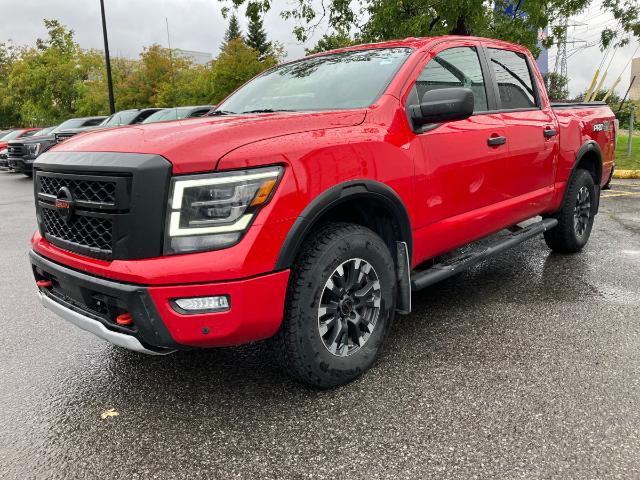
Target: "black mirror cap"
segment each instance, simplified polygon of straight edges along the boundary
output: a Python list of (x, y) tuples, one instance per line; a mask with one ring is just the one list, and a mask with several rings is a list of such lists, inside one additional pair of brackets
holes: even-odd
[(411, 116), (413, 121), (416, 126), (423, 126), (429, 124), (466, 119), (472, 116), (474, 108), (474, 95), (471, 89), (460, 87), (448, 88), (430, 90), (425, 93), (420, 104), (411, 106)]

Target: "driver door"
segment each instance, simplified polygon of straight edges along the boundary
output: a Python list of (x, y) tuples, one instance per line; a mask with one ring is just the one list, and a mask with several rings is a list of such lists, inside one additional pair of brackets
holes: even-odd
[(407, 98), (406, 105), (417, 104), (427, 91), (439, 88), (468, 87), (474, 92), (474, 114), (468, 119), (431, 125), (417, 131), (414, 127), (415, 140), (421, 144), (422, 158), (416, 162), (416, 208), (418, 229), (501, 202), (507, 198), (503, 170), (508, 147), (502, 140), (505, 136), (505, 124), (500, 114), (490, 113), (495, 103), (495, 92), (491, 85), (484, 53), (478, 42), (467, 40), (456, 42), (448, 41), (430, 50)]

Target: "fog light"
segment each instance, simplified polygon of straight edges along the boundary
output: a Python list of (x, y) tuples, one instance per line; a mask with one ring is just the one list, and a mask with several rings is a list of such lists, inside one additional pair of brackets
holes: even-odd
[(175, 299), (171, 301), (173, 309), (180, 313), (186, 314), (209, 313), (225, 311), (230, 310), (230, 304), (228, 296), (223, 295), (219, 296), (198, 297)]

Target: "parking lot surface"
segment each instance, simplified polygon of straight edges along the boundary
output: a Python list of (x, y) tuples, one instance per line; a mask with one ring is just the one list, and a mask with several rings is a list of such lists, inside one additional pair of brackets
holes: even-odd
[(414, 296), (414, 314), (397, 318), (383, 357), (370, 372), (349, 386), (320, 392), (292, 382), (277, 369), (264, 344), (177, 354), (159, 359), (121, 350), (75, 328), (38, 306), (27, 257), (29, 236), (35, 227), (31, 180), (19, 175), (0, 172), (0, 329), (0, 477), (10, 479), (37, 478), (234, 478), (638, 478), (640, 467), (640, 181), (618, 181), (604, 196), (590, 243), (583, 253), (569, 256), (551, 254), (540, 237), (497, 258)]

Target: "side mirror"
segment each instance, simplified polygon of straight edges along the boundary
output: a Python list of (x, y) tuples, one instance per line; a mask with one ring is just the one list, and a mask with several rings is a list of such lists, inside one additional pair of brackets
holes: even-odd
[(448, 121), (462, 120), (468, 118), (473, 114), (474, 104), (474, 95), (471, 89), (460, 87), (448, 88), (430, 90), (425, 93), (420, 104), (410, 106), (410, 114), (415, 126), (422, 126), (434, 123), (440, 123)]

